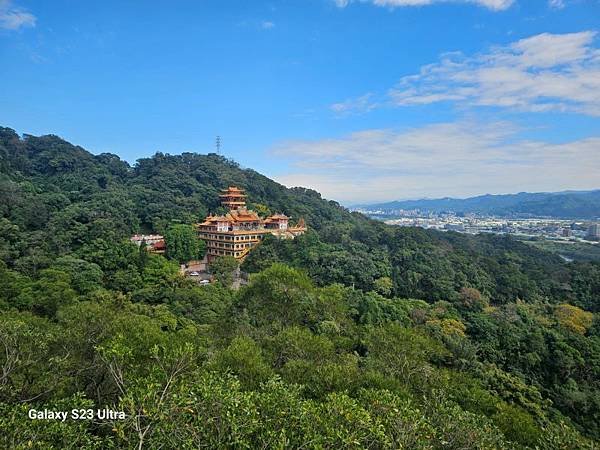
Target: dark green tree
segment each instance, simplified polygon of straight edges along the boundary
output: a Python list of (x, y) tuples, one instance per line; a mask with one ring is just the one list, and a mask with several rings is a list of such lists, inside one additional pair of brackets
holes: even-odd
[(191, 225), (179, 224), (175, 224), (168, 227), (164, 234), (167, 249), (166, 252), (167, 257), (180, 263), (184, 263), (195, 259), (199, 259), (204, 256), (205, 248), (205, 242), (199, 239), (194, 229)]
[(217, 281), (223, 285), (223, 286), (228, 287), (233, 283), (234, 276), (234, 272), (238, 269), (239, 263), (234, 257), (230, 256), (222, 256), (214, 259), (209, 265), (209, 269)]

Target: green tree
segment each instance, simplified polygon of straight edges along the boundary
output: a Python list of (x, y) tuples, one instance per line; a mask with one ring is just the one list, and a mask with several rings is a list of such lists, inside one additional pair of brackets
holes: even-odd
[(374, 280), (374, 288), (376, 292), (385, 297), (389, 297), (391, 295), (393, 288), (393, 282), (391, 278), (387, 277), (382, 277)]
[(39, 279), (35, 280), (24, 287), (16, 298), (14, 306), (26, 310), (31, 310), (41, 315), (49, 317), (54, 316), (60, 306), (67, 305), (73, 302), (76, 298), (77, 294), (71, 286), (71, 279), (68, 273), (55, 269), (46, 269), (41, 272)]
[(271, 369), (264, 360), (261, 349), (252, 339), (245, 337), (235, 337), (228, 347), (216, 356), (215, 366), (222, 372), (230, 371), (237, 376), (245, 387), (254, 388), (258, 388), (259, 384), (268, 380), (273, 374)]
[(98, 265), (84, 260), (75, 258), (71, 256), (63, 256), (65, 257), (58, 258), (53, 265), (54, 268), (64, 271), (70, 276), (72, 287), (80, 294), (86, 294), (101, 288), (104, 274)]
[(164, 234), (165, 241), (167, 249), (166, 254), (168, 258), (178, 261), (180, 263), (184, 263), (191, 260), (202, 258), (205, 251), (205, 242), (199, 239), (193, 226), (184, 224), (175, 224), (168, 227)]
[(572, 332), (584, 335), (592, 325), (593, 319), (593, 314), (575, 306), (568, 304), (561, 304), (556, 306), (554, 314), (559, 324)]
[(234, 257), (230, 256), (222, 256), (214, 259), (209, 265), (209, 269), (217, 281), (224, 286), (229, 287), (233, 282), (234, 271), (238, 269), (239, 265), (238, 261)]
[(316, 302), (313, 285), (309, 277), (300, 271), (281, 264), (274, 265), (253, 277), (250, 283), (241, 293), (237, 303), (237, 307), (246, 310), (251, 322), (256, 326), (279, 325), (288, 326), (296, 324), (304, 324), (309, 317), (315, 317), (314, 313)]

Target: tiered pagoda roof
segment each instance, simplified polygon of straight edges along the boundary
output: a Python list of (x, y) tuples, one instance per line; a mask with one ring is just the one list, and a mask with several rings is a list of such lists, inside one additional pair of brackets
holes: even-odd
[(244, 194), (244, 190), (233, 186), (231, 186), (226, 189), (223, 189), (220, 195), (222, 205), (230, 208), (231, 209), (235, 209), (240, 208), (245, 206), (245, 200), (247, 196)]
[(221, 197), (228, 197), (233, 195), (246, 198), (246, 195), (244, 194), (245, 190), (234, 186), (230, 186), (226, 189), (222, 189), (222, 194), (218, 195)]
[(283, 214), (274, 214), (270, 216), (266, 219), (277, 220), (287, 220), (291, 217), (289, 217)]
[(256, 222), (254, 221), (262, 222), (262, 220), (257, 213), (251, 210), (247, 210), (244, 206), (243, 208), (234, 209), (230, 210), (226, 217), (226, 218), (232, 222)]
[(206, 226), (215, 224), (219, 222), (228, 222), (229, 220), (224, 216), (214, 216), (210, 213), (206, 218), (204, 222), (203, 222), (198, 225), (204, 225)]

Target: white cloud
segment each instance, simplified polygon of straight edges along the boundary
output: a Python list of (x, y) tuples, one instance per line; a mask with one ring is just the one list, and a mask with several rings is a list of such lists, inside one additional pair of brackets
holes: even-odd
[(370, 92), (366, 94), (354, 99), (349, 99), (345, 101), (331, 105), (330, 109), (340, 116), (348, 115), (353, 113), (362, 112), (367, 112), (371, 110), (376, 108), (378, 105), (371, 100), (373, 96)]
[(261, 24), (261, 28), (264, 29), (268, 30), (273, 28), (275, 27), (275, 23), (270, 21), (263, 21)]
[(443, 54), (438, 62), (422, 67), (418, 74), (404, 77), (387, 93), (392, 105), (403, 106), (429, 104), (448, 100), (462, 106), (492, 106), (532, 112), (549, 111), (575, 112), (600, 117), (600, 50), (593, 45), (597, 32), (585, 31), (561, 35), (545, 33), (517, 41), (505, 46), (495, 47), (484, 53), (473, 56), (466, 56), (459, 52)]
[(508, 9), (514, 2), (514, 0), (334, 0), (336, 5), (341, 8), (347, 7), (349, 3), (356, 1), (372, 3), (377, 6), (394, 8), (398, 7), (419, 6), (424, 6), (436, 3), (444, 3), (448, 2), (461, 3), (470, 3), (485, 7), (494, 11), (499, 11)]
[(0, 0), (0, 29), (13, 31), (25, 27), (34, 27), (37, 20), (35, 16), (28, 12), (12, 5), (10, 0)]
[(470, 105), (506, 107), (528, 111), (560, 111), (577, 112), (592, 115), (600, 115), (600, 51), (592, 46), (596, 32), (586, 32), (558, 35), (545, 33), (515, 42), (508, 46), (495, 48), (489, 53), (468, 57), (458, 53), (445, 55), (440, 62), (422, 68), (418, 75), (404, 77), (389, 93), (395, 104), (404, 105), (431, 103), (448, 100)]
[(557, 9), (561, 9), (565, 7), (565, 1), (563, 0), (548, 0), (548, 5), (552, 8)]
[(552, 191), (564, 189), (588, 189), (600, 187), (600, 136), (560, 144), (518, 138), (519, 128), (510, 122), (485, 123), (467, 122), (443, 123), (405, 130), (374, 129), (356, 132), (341, 138), (316, 141), (293, 141), (279, 144), (272, 151), (276, 156), (290, 159), (291, 171), (274, 178), (285, 185), (310, 187), (322, 192), (325, 197), (345, 202), (375, 201), (408, 198), (475, 195), (485, 193), (502, 193), (524, 191)]

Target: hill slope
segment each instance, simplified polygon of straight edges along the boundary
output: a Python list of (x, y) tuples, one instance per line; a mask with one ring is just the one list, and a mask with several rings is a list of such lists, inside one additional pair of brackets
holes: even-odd
[[(531, 299), (547, 296), (558, 298), (571, 295), (561, 284), (569, 280), (569, 271), (559, 259), (516, 242), (494, 237), (470, 237), (388, 227), (346, 210), (333, 201), (324, 201), (317, 192), (300, 188), (289, 189), (249, 169), (242, 169), (235, 163), (214, 154), (157, 155), (140, 160), (133, 168), (113, 154), (94, 155), (55, 136), (27, 137), (21, 140), (11, 129), (0, 130), (0, 154), (4, 154), (0, 192), (3, 200), (0, 214), (20, 231), (11, 240), (21, 242), (39, 240), (37, 247), (13, 246), (6, 261), (25, 270), (33, 270), (48, 264), (53, 257), (75, 251), (97, 239), (122, 240), (139, 231), (163, 232), (168, 224), (173, 222), (192, 223), (219, 209), (218, 192), (229, 184), (246, 188), (251, 204), (297, 218), (304, 217), (313, 233), (293, 244), (295, 248), (304, 245), (308, 247), (304, 252), (294, 251), (296, 263), (307, 269), (318, 283), (340, 282), (366, 289), (372, 288), (375, 279), (388, 276), (393, 279), (395, 292), (402, 295), (433, 300), (452, 297), (465, 285), (471, 284), (500, 301), (510, 301), (517, 297)], [(508, 252), (519, 254), (519, 262), (503, 267), (501, 275), (496, 265)], [(245, 265), (251, 269), (259, 255), (263, 268), (270, 260), (258, 253)]]
[(591, 309), (599, 308), (587, 293), (584, 299), (575, 294), (584, 288), (571, 273), (575, 271), (558, 257), (504, 237), (488, 236), (468, 236), (386, 226), (357, 213), (351, 213), (335, 202), (323, 200), (317, 192), (301, 188), (289, 189), (250, 169), (242, 169), (234, 162), (213, 154), (156, 155), (139, 160), (133, 168), (113, 154), (94, 155), (55, 136), (27, 137), (21, 140), (12, 129), (0, 129), (0, 213), (2, 228), (10, 231), (0, 252), (7, 263), (31, 274), (48, 265), (53, 258), (80, 250), (98, 240), (120, 241), (139, 231), (163, 232), (170, 222), (192, 223), (219, 209), (218, 191), (229, 185), (237, 185), (247, 189), (250, 205), (300, 218), (305, 218), (312, 232), (295, 242), (278, 245), (268, 242), (247, 261), (246, 268), (257, 270), (275, 261), (292, 263), (309, 271), (318, 284), (338, 282), (369, 290), (378, 278), (389, 277), (393, 280), (393, 291), (399, 295), (434, 301), (456, 297), (463, 286), (473, 286), (500, 303), (520, 298), (533, 301), (540, 298), (571, 299)]

